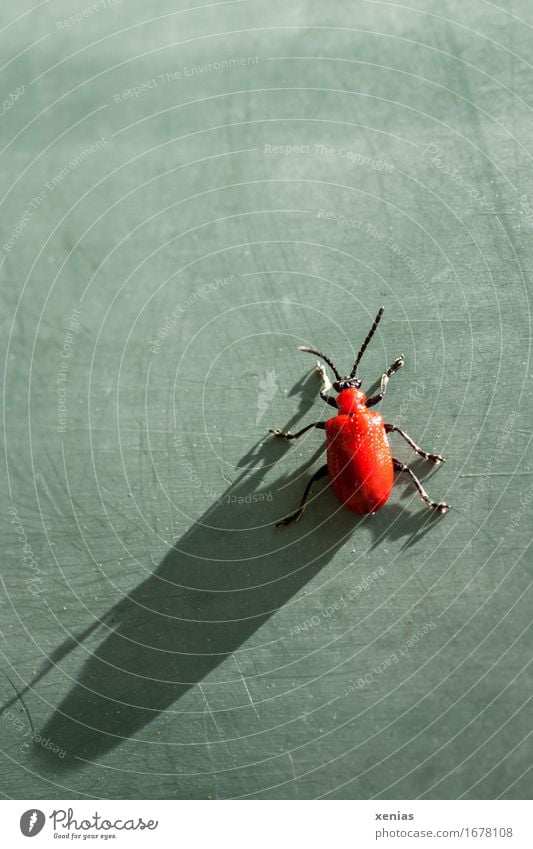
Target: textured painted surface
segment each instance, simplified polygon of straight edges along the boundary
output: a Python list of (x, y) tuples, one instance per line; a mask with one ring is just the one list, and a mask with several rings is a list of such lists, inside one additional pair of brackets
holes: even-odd
[[(2, 12), (3, 61), (0, 170), (2, 334), (6, 460), (0, 638), (3, 703), (22, 693), (0, 717), (1, 792), (8, 797), (492, 798), (529, 796), (531, 784), (531, 515), (533, 500), (529, 283), (533, 254), (533, 184), (531, 164), (533, 15), (530, 3), (423, 3), (420, 9), (379, 2), (201, 4), (127, 1), (83, 11), (68, 3), (22, 3)], [(392, 379), (380, 412), (448, 462), (431, 474), (394, 435), (395, 453), (420, 473), (431, 496), (448, 500), (454, 508), (444, 518), (430, 521), (415, 492), (401, 482), (378, 515), (361, 519), (342, 509), (324, 481), (301, 522), (284, 530), (271, 524), (295, 507), (309, 474), (322, 463), (323, 434), (315, 430), (290, 447), (265, 436), (270, 426), (294, 429), (328, 413), (318, 396), (313, 364), (296, 346), (319, 345), (343, 368), (350, 364), (381, 302), (387, 312), (360, 369), (365, 391), (401, 352), (407, 365)]]

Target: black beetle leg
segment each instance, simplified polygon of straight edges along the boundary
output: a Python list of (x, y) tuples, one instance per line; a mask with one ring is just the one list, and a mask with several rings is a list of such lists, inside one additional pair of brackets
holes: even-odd
[(325, 429), (325, 421), (320, 422), (312, 423), (303, 428), (299, 431), (294, 434), (289, 432), (285, 432), (279, 428), (275, 429), (271, 429), (268, 431), (276, 436), (276, 437), (281, 438), (288, 440), (298, 439), (301, 436), (307, 431), (313, 428)]
[(329, 390), (333, 387), (328, 377), (326, 370), (323, 364), (318, 361), (315, 370), (320, 377), (321, 381), (321, 387), (319, 392), (321, 399), (334, 408), (338, 410), (336, 399), (328, 395)]
[(419, 456), (435, 464), (440, 464), (446, 461), (441, 455), (428, 453), (418, 446), (410, 436), (398, 427), (390, 424), (385, 424), (385, 429), (387, 433), (394, 432), (398, 433), (410, 446)]
[(299, 520), (302, 514), (313, 483), (328, 475), (328, 469), (326, 464), (317, 470), (308, 482), (306, 486), (300, 503), (298, 508), (295, 512), (276, 523), (276, 526), (285, 526), (291, 523)]
[(382, 373), (380, 391), (375, 395), (366, 401), (366, 406), (371, 407), (380, 402), (384, 397), (388, 382), (391, 376), (404, 365), (404, 358), (401, 354), (391, 365), (383, 375)]
[(439, 513), (444, 514), (451, 508), (446, 502), (436, 502), (431, 500), (419, 480), (411, 469), (404, 463), (393, 458), (393, 465), (395, 470), (408, 474), (418, 491), (422, 499), (428, 507), (439, 512)]

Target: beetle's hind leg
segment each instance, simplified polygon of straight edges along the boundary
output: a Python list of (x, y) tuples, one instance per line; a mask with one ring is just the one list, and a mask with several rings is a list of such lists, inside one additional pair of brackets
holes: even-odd
[(419, 456), (437, 465), (445, 462), (445, 459), (440, 455), (429, 453), (420, 448), (409, 435), (399, 428), (390, 424), (385, 424), (385, 429), (387, 433), (395, 432), (399, 434)]
[(291, 523), (299, 520), (302, 514), (313, 483), (328, 475), (328, 469), (326, 464), (318, 469), (308, 482), (306, 486), (300, 503), (298, 508), (295, 512), (276, 523), (277, 527), (289, 525)]
[(411, 469), (405, 464), (397, 459), (393, 458), (393, 465), (395, 470), (408, 474), (417, 489), (422, 499), (428, 507), (444, 515), (451, 507), (445, 502), (436, 502), (431, 500), (419, 480)]

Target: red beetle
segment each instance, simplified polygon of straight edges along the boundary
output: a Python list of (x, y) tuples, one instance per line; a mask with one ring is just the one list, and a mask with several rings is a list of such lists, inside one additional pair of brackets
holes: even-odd
[[(403, 356), (398, 357), (381, 377), (380, 392), (368, 399), (360, 388), (362, 382), (356, 375), (359, 364), (385, 310), (381, 307), (359, 352), (349, 376), (342, 378), (331, 359), (317, 350), (301, 346), (299, 350), (317, 355), (330, 366), (336, 378), (333, 384), (329, 382), (323, 365), (317, 362), (317, 371), (321, 378), (320, 396), (326, 402), (337, 409), (337, 415), (327, 420), (310, 424), (294, 434), (277, 429), (270, 429), (276, 437), (288, 440), (296, 439), (311, 428), (325, 429), (327, 444), (327, 463), (316, 472), (306, 485), (301, 502), (296, 511), (276, 524), (287, 525), (300, 518), (313, 483), (328, 474), (335, 493), (341, 503), (357, 514), (373, 514), (385, 504), (392, 490), (394, 470), (406, 473), (413, 482), (425, 504), (431, 509), (443, 514), (450, 510), (447, 502), (435, 502), (431, 500), (413, 471), (405, 464), (392, 457), (387, 435), (394, 431), (404, 438), (417, 454), (436, 465), (445, 461), (441, 456), (425, 452), (401, 429), (385, 422), (379, 412), (368, 409), (382, 400), (389, 378), (404, 365)], [(331, 387), (339, 394), (333, 399), (327, 393)]]

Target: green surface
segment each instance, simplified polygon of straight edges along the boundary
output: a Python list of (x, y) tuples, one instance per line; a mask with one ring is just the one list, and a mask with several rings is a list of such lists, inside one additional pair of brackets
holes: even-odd
[[(531, 548), (532, 464), (529, 280), (533, 251), (533, 182), (531, 166), (533, 10), (527, 2), (423, 3), (421, 10), (381, 2), (289, 3), (244, 1), (205, 5), (131, 0), (96, 6), (24, 1), (2, 12), (2, 91), (9, 102), (0, 119), (2, 345), (6, 363), (4, 397), (6, 461), (0, 639), (3, 703), (13, 702), (0, 717), (1, 793), (14, 798), (372, 798), (523, 798), (531, 794)], [(387, 311), (359, 372), (369, 387), (400, 352), (407, 360), (379, 409), (429, 450), (444, 453), (448, 463), (434, 474), (394, 435), (395, 454), (421, 474), (432, 497), (452, 503), (448, 516), (431, 520), (413, 489), (400, 482), (382, 512), (362, 520), (340, 507), (328, 485), (320, 483), (301, 523), (279, 530), (271, 524), (295, 507), (308, 476), (321, 464), (322, 433), (311, 430), (298, 445), (285, 446), (266, 436), (269, 426), (296, 427), (328, 415), (318, 396), (313, 358), (296, 351), (298, 344), (318, 345), (347, 369), (381, 302)]]

